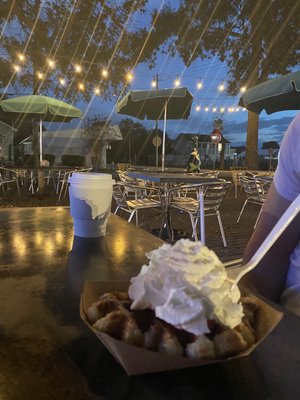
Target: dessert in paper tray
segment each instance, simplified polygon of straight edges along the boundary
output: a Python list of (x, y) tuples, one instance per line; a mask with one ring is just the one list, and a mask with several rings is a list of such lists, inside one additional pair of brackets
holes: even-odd
[(142, 267), (140, 274), (132, 278), (130, 283), (124, 282), (102, 282), (86, 281), (81, 301), (81, 317), (96, 334), (118, 362), (123, 366), (128, 375), (132, 375), (198, 366), (218, 362), (249, 355), (253, 350), (277, 324), (283, 314), (250, 293), (241, 293), (238, 287), (230, 291), (231, 285), (227, 278), (226, 270), (216, 255), (200, 242), (195, 242), (185, 239), (181, 239), (173, 245), (165, 244), (148, 254), (149, 264)]

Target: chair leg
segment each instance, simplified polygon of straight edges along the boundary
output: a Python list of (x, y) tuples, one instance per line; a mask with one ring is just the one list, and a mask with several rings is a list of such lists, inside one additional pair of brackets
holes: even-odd
[(21, 195), (18, 181), (16, 181), (17, 189), (20, 200), (21, 199)]
[(254, 229), (256, 229), (258, 222), (262, 212), (262, 205), (260, 209), (260, 210), (254, 225)]
[(114, 211), (115, 216), (116, 215), (118, 210), (119, 210), (119, 206), (118, 205)]
[(133, 210), (130, 215), (128, 221), (130, 223), (136, 211), (137, 210)]
[(193, 232), (193, 236), (195, 241), (198, 241), (198, 237), (196, 228), (197, 224), (198, 218), (193, 218), (193, 217), (190, 213), (190, 218)]
[(236, 223), (238, 223), (244, 210), (246, 205), (248, 201), (248, 199), (246, 199), (243, 205), (239, 215)]
[(62, 197), (65, 183), (64, 180), (61, 184), (61, 185), (59, 193), (58, 201), (59, 203)]
[(216, 214), (217, 216), (220, 230), (223, 242), (223, 246), (226, 247), (227, 247), (227, 243), (226, 240), (223, 226), (221, 216), (219, 211), (217, 210)]
[(139, 226), (138, 217), (138, 210), (136, 210), (136, 226)]

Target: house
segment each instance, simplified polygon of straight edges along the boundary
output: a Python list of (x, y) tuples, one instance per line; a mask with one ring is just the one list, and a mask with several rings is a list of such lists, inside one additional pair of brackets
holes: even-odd
[[(77, 155), (84, 156), (86, 160), (85, 165), (87, 166), (91, 166), (91, 154), (86, 141), (82, 137), (83, 128), (79, 128), (75, 129), (71, 129), (55, 131), (43, 131), (43, 154), (51, 154), (55, 155), (55, 164), (59, 165), (62, 163), (61, 159), (62, 155)], [(106, 167), (106, 153), (109, 148), (112, 141), (123, 140), (121, 132), (118, 125), (114, 125), (104, 134), (102, 139), (103, 143), (102, 150), (102, 163), (101, 167)]]

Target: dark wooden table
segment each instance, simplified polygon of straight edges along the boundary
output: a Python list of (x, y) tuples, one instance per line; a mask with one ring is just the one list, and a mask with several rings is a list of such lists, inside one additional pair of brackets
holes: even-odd
[(264, 342), (248, 357), (220, 364), (148, 375), (129, 377), (89, 329), (84, 325), (79, 316), (79, 298), (84, 280), (127, 280), (138, 273), (142, 264), (147, 261), (144, 253), (159, 246), (162, 241), (120, 218), (112, 215), (109, 221), (106, 238), (100, 239), (82, 239), (73, 237), (73, 227), (68, 208), (61, 207), (6, 209), (0, 210), (0, 233), (1, 237), (0, 262), (0, 397), (9, 400), (111, 399), (134, 400), (252, 399), (300, 399), (299, 375), (300, 361), (300, 319), (288, 313)]

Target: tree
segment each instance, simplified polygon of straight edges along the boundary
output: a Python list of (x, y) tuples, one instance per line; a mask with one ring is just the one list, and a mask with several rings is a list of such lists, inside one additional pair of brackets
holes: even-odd
[[(11, 2), (7, 0), (3, 0), (0, 5), (0, 25), (1, 29), (0, 54), (0, 82), (2, 87), (8, 85), (17, 92), (30, 90), (34, 93), (54, 93), (69, 100), (75, 101), (81, 98), (88, 100), (92, 97), (95, 86), (99, 87), (102, 96), (106, 97), (123, 89), (126, 70), (134, 67), (143, 44), (139, 40), (139, 33), (133, 24), (130, 24), (130, 18), (137, 10), (142, 13), (147, 0), (121, 0), (117, 2), (97, 1), (49, 0), (26, 0)], [(101, 79), (101, 68), (106, 68), (109, 73), (109, 80)], [(74, 70), (75, 63), (81, 64), (82, 72), (77, 74)], [(78, 90), (79, 81), (85, 85), (85, 91)], [(19, 73), (13, 70), (13, 63), (22, 69)], [(66, 80), (66, 87), (60, 84), (59, 79)], [(24, 56), (23, 61), (18, 58), (20, 54)], [(53, 59), (54, 65), (47, 62)], [(39, 79), (37, 73), (43, 74)]]
[[(143, 43), (140, 42), (138, 29), (130, 22), (132, 17), (137, 10), (142, 14), (147, 0), (121, 0), (117, 2), (99, 1), (57, 0), (27, 0), (17, 1), (1, 0), (0, 5), (0, 27), (1, 31), (0, 50), (0, 84), (10, 93), (16, 94), (29, 93), (49, 95), (64, 99), (73, 104), (80, 100), (89, 101), (94, 95), (94, 89), (99, 90), (103, 99), (109, 99), (112, 95), (126, 90), (126, 70), (130, 71), (138, 62)], [(105, 79), (101, 73), (105, 68), (108, 72), (110, 79)], [(34, 143), (37, 143), (37, 132), (33, 129)], [(76, 65), (82, 68), (82, 72), (75, 72)], [(37, 146), (34, 146), (35, 156), (37, 160)]]
[(91, 156), (91, 162), (94, 170), (98, 170), (105, 167), (103, 157), (103, 150), (108, 144), (108, 140), (112, 133), (113, 128), (109, 120), (105, 117), (95, 115), (94, 117), (90, 117), (86, 118), (83, 122), (83, 128), (81, 134), (81, 138), (83, 141)]
[[(249, 88), (266, 80), (271, 76), (285, 74), (300, 62), (299, 44), (300, 12), (300, 2), (293, 0), (279, 0), (265, 1), (247, 0), (243, 1), (237, 0), (182, 0), (177, 7), (166, 6), (161, 12), (154, 11), (152, 18), (154, 27), (144, 52), (144, 57), (150, 61), (150, 65), (155, 65), (157, 50), (173, 55), (179, 55), (188, 67), (198, 58), (205, 58), (216, 55), (221, 61), (226, 62), (229, 68), (229, 73), (227, 81), (227, 91), (229, 95), (237, 95), (239, 90), (243, 86)], [(248, 168), (257, 168), (259, 118), (257, 114), (249, 112), (248, 117), (246, 152), (246, 160)]]
[(117, 161), (120, 158), (130, 163), (134, 162), (135, 163), (139, 161), (141, 157), (141, 152), (148, 137), (148, 132), (146, 128), (139, 122), (134, 122), (131, 118), (126, 118), (121, 120), (119, 126), (123, 137), (123, 141), (118, 147), (118, 151), (116, 151), (116, 157)]

